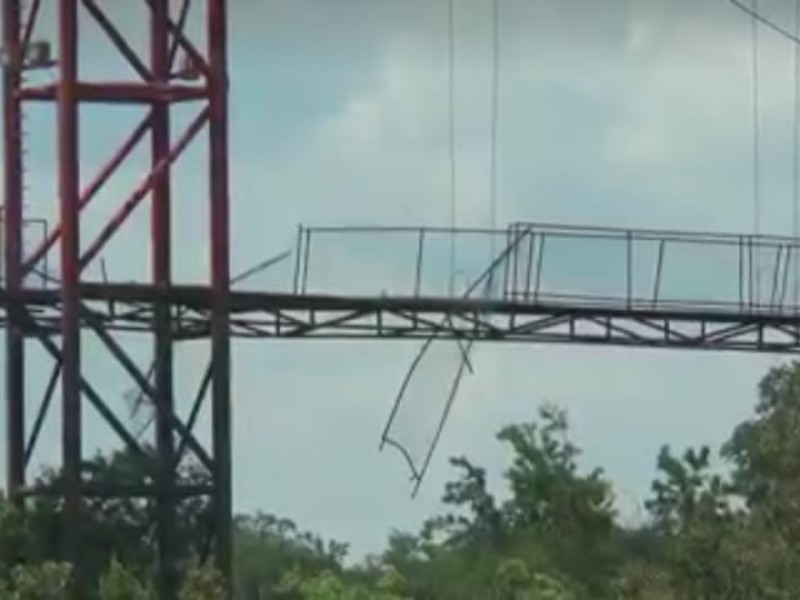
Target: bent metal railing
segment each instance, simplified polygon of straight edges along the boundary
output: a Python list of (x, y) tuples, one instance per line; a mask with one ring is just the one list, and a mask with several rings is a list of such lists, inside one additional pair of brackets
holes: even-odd
[[(494, 271), (495, 285), (490, 299), (518, 303), (566, 303), (637, 309), (704, 310), (783, 314), (800, 312), (800, 240), (790, 237), (716, 233), (625, 229), (529, 223), (514, 223), (505, 230), (384, 227), (301, 227), (298, 232), (293, 286), (296, 294), (353, 294), (355, 285), (358, 294), (406, 297), (441, 297), (450, 295), (446, 284), (454, 264), (462, 284), (454, 293), (459, 296), (498, 258)], [(448, 249), (454, 245), (458, 249), (454, 263)]]

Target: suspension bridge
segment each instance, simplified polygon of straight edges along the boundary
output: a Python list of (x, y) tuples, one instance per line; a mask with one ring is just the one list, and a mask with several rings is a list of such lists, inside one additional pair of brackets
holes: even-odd
[[(186, 25), (194, 3), (141, 0), (150, 49), (148, 60), (142, 59), (99, 1), (57, 0), (55, 53), (35, 36), (41, 1), (3, 0), (4, 175), (2, 324), (5, 334), (7, 491), (21, 506), (29, 496), (54, 493), (63, 499), (65, 551), (81, 578), (84, 500), (94, 495), (150, 498), (158, 508), (156, 530), (162, 596), (173, 597), (176, 579), (174, 524), (178, 504), (188, 496), (207, 496), (213, 509), (209, 546), (224, 574), (230, 576), (232, 511), (230, 339), (292, 339), (440, 340), (461, 345), (463, 357), (441, 420), (443, 426), (473, 342), (572, 343), (621, 346), (796, 353), (800, 347), (800, 261), (798, 236), (766, 236), (759, 232), (732, 234), (621, 229), (526, 223), (497, 227), (496, 145), (492, 151), (491, 225), (485, 229), (457, 228), (454, 182), (449, 228), (300, 227), (293, 252), (291, 284), (266, 291), (235, 285), (230, 272), (227, 11), (225, 0), (206, 0), (202, 43), (193, 40)], [(184, 284), (173, 279), (171, 260), (175, 238), (171, 221), (171, 168), (203, 131), (206, 135), (205, 158), (208, 264), (207, 281)], [(58, 223), (43, 226), (31, 248), (26, 248), (26, 229), (33, 223), (23, 215), (25, 161), (22, 110), (31, 103), (53, 104), (58, 126), (49, 134), (57, 151)], [(95, 409), (126, 446), (148, 464), (150, 477), (133, 487), (87, 485), (82, 471), (83, 405)], [(148, 455), (114, 407), (92, 384), (92, 368), (81, 349), (84, 333), (94, 334), (153, 408), (155, 454)], [(82, 182), (81, 113), (98, 104), (141, 105), (144, 117), (87, 182)], [(153, 212), (147, 244), (152, 261), (149, 281), (129, 282), (86, 276), (101, 261), (106, 244), (123, 230), (132, 212), (147, 203)], [(62, 488), (46, 491), (29, 482), (29, 458), (58, 387), (61, 397)], [(149, 141), (149, 159), (140, 181), (98, 230), (89, 230), (79, 217), (144, 139)], [(79, 13), (85, 12), (106, 34), (131, 68), (130, 81), (88, 80), (80, 51)], [(177, 411), (173, 368), (175, 351), (182, 342), (207, 340), (210, 359), (188, 414)], [(25, 357), (36, 349), (53, 359), (52, 375), (41, 400), (26, 394), (26, 380), (34, 376)], [(176, 467), (189, 454), (206, 470), (208, 484), (200, 486), (182, 481)], [(151, 357), (144, 368), (126, 348), (126, 341), (137, 332), (151, 344)], [(497, 134), (498, 2), (494, 5), (493, 139)], [(212, 420), (210, 447), (200, 442), (194, 428), (204, 407)], [(181, 130), (170, 121), (171, 107), (190, 103), (196, 110)], [(450, 6), (451, 114), (455, 100), (453, 84), (453, 2)], [(45, 69), (56, 79), (30, 84), (27, 73)], [(422, 465), (410, 464), (420, 482), (438, 435)], [(360, 276), (347, 272), (356, 256), (367, 270)], [(467, 271), (456, 281), (453, 258), (457, 253)], [(394, 443), (390, 421), (382, 440)], [(38, 416), (31, 425), (25, 421), (31, 407)]]

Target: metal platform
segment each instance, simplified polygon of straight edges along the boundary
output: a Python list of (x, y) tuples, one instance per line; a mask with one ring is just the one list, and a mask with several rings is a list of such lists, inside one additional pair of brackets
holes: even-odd
[[(488, 341), (592, 344), (791, 353), (800, 349), (800, 325), (798, 241), (791, 238), (720, 234), (568, 227), (552, 225), (516, 224), (502, 231), (419, 228), (300, 228), (288, 290), (270, 291), (248, 290), (230, 292), (230, 334), (237, 338), (422, 339), (434, 336)], [(82, 283), (85, 328), (101, 324), (105, 329), (151, 332), (156, 305), (171, 304), (174, 340), (208, 337), (212, 295), (206, 286), (178, 285), (167, 288), (145, 284)], [(47, 332), (58, 330), (60, 290), (46, 287), (22, 290), (19, 294), (0, 293), (0, 302), (7, 309), (28, 307), (29, 324)], [(467, 285), (449, 296), (445, 291), (448, 244), (457, 241)], [(359, 257), (368, 256), (372, 277), (359, 272)], [(387, 266), (379, 270), (385, 280), (375, 276), (374, 264)], [(387, 293), (387, 280), (396, 283)], [(358, 287), (363, 294), (347, 294)]]

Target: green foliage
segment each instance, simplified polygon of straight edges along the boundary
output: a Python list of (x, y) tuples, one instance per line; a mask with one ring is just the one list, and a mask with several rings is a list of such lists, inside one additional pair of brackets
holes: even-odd
[(347, 553), (347, 546), (336, 542), (327, 542), (309, 532), (301, 531), (292, 521), (261, 513), (250, 516), (239, 516), (235, 522), (235, 562), (234, 587), (244, 598), (258, 598), (272, 594), (282, 585), (285, 574), (295, 569), (318, 573), (332, 569), (337, 569)]
[(293, 594), (304, 600), (407, 600), (402, 597), (393, 593), (390, 588), (397, 584), (396, 580), (382, 580), (374, 587), (350, 581), (335, 573), (327, 570), (317, 574), (305, 575), (300, 570), (295, 570), (288, 573), (285, 577), (281, 587), (281, 592), (285, 594)]
[(100, 600), (156, 600), (156, 594), (151, 585), (143, 582), (127, 569), (116, 559), (112, 559), (111, 563), (107, 572), (101, 576), (99, 583), (99, 594)]
[[(581, 450), (570, 438), (566, 413), (549, 405), (542, 408), (534, 422), (511, 425), (499, 431), (498, 439), (511, 453), (511, 463), (504, 474), (509, 495), (501, 502), (490, 488), (485, 469), (463, 456), (450, 460), (456, 475), (444, 488), (444, 513), (428, 520), (420, 532), (393, 532), (382, 554), (355, 566), (346, 566), (347, 545), (304, 531), (291, 521), (261, 513), (235, 518), (233, 595), (238, 600), (619, 600), (791, 600), (800, 595), (800, 362), (770, 370), (761, 383), (754, 416), (737, 427), (718, 453), (707, 447), (675, 453), (666, 445), (657, 457), (651, 496), (646, 504), (650, 520), (639, 528), (623, 528), (615, 517), (613, 488), (600, 469), (584, 470), (580, 465)], [(86, 554), (101, 600), (146, 600), (157, 597), (144, 575), (152, 572), (154, 554), (149, 532), (153, 519), (153, 505), (139, 500), (97, 499), (85, 524), (91, 543)], [(38, 500), (22, 514), (0, 497), (0, 598), (34, 600), (64, 597), (70, 570), (59, 563), (61, 509), (55, 500)], [(201, 500), (182, 504), (176, 525), (183, 556), (181, 600), (215, 600), (228, 597), (218, 572), (190, 561), (204, 538), (203, 522), (208, 508)], [(132, 483), (146, 476), (146, 465), (126, 453), (97, 458), (85, 467), (91, 481)], [(58, 484), (58, 474), (44, 473), (43, 483)], [(183, 477), (198, 477), (190, 468)]]
[(187, 572), (178, 600), (224, 600), (228, 599), (225, 583), (219, 572), (212, 566), (207, 564), (205, 565), (193, 564)]
[(66, 596), (70, 580), (70, 566), (58, 563), (46, 562), (41, 564), (18, 566), (12, 569), (9, 577), (0, 588), (0, 597), (10, 600), (61, 600)]

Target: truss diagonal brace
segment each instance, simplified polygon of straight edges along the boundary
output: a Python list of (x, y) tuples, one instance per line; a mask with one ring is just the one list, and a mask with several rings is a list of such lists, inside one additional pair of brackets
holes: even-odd
[[(84, 393), (95, 408), (130, 449), (142, 458), (147, 458), (146, 454), (136, 440), (108, 407), (97, 392), (89, 383), (83, 375), (81, 375), (81, 387)], [(60, 362), (62, 359), (62, 353), (54, 343), (45, 334), (37, 333), (37, 337), (54, 359)]]
[[(177, 31), (183, 32), (189, 15), (189, 11), (191, 7), (191, 0), (183, 0), (178, 14), (178, 18), (175, 26)], [(174, 70), (175, 62), (179, 46), (179, 42), (177, 36), (173, 34), (173, 39), (168, 52), (168, 64), (171, 73)]]
[(29, 438), (25, 450), (25, 462), (26, 468), (29, 464), (31, 459), (52, 401), (61, 370), (61, 362), (57, 362), (54, 367), (47, 384), (46, 389)]
[[(83, 305), (82, 310), (84, 318), (112, 354), (140, 387), (141, 391), (147, 395), (151, 401), (156, 402), (156, 393), (150, 384), (137, 366), (127, 355), (112, 336), (102, 327), (98, 325), (96, 316)], [(210, 472), (214, 472), (213, 461), (209, 455), (192, 434), (176, 415), (169, 413), (168, 419), (177, 432), (185, 439), (188, 446), (192, 449), (199, 459)], [(160, 410), (160, 407), (156, 406), (156, 410)]]
[(121, 208), (107, 224), (100, 233), (96, 239), (80, 258), (80, 265), (81, 271), (97, 256), (105, 245), (150, 191), (158, 180), (183, 152), (209, 119), (210, 113), (209, 107), (205, 107), (194, 119), (168, 154), (164, 157), (139, 185), (131, 195), (123, 204)]
[(148, 82), (153, 80), (153, 75), (146, 65), (141, 61), (135, 52), (130, 46), (119, 31), (95, 2), (94, 0), (82, 0), (83, 5), (111, 40), (130, 65), (144, 81)]
[[(152, 125), (152, 115), (148, 113), (108, 163), (97, 175), (92, 183), (82, 192), (79, 202), (79, 209), (83, 210), (91, 201), (142, 140)], [(28, 273), (34, 269), (52, 247), (62, 236), (62, 228), (60, 222), (51, 232), (47, 238), (42, 242), (25, 262), (23, 266), (23, 273)]]
[(32, 38), (34, 28), (38, 18), (41, 7), (41, 0), (34, 0), (29, 10), (29, 14), (23, 28), (21, 47), (21, 52), (23, 56), (25, 55)]
[[(195, 67), (201, 70), (203, 74), (207, 79), (211, 79), (212, 75), (210, 67), (206, 59), (186, 36), (183, 30), (183, 27), (175, 23), (173, 19), (167, 17), (166, 25), (176, 44), (180, 46), (187, 54), (193, 62)], [(155, 10), (154, 4), (154, 0), (144, 0), (152, 12)]]
[[(91, 403), (130, 450), (142, 458), (146, 458), (146, 454), (138, 443), (114, 414), (105, 404), (100, 396), (82, 375), (80, 382), (83, 391)], [(32, 332), (55, 361), (61, 365), (63, 359), (62, 352), (52, 340), (44, 333), (25, 307), (11, 297), (4, 289), (0, 287), (0, 300), (14, 312), (14, 316), (24, 323), (26, 329)]]
[(186, 427), (188, 432), (186, 436), (182, 436), (175, 457), (175, 468), (179, 465), (182, 460), (185, 453), (188, 442), (187, 436), (192, 433), (200, 412), (200, 409), (212, 379), (212, 363), (209, 361), (194, 401)]

